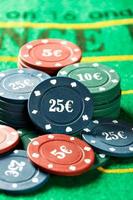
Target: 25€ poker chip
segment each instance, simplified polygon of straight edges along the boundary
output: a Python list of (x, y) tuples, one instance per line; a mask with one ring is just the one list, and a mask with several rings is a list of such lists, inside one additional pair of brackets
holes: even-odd
[(22, 102), (22, 103), (26, 100), (28, 100), (30, 94), (34, 87), (39, 83), (44, 80), (49, 78), (50, 76), (47, 74), (43, 72), (37, 71), (39, 70), (29, 69), (13, 69), (2, 72), (0, 72), (0, 99), (9, 102), (18, 103)]
[(37, 66), (43, 68), (49, 69), (56, 70), (70, 64), (76, 63), (76, 62), (80, 61), (81, 57), (81, 49), (76, 45), (70, 42), (65, 40), (55, 39), (42, 39), (38, 40), (35, 40), (28, 43), (23, 46), (22, 47), (20, 50), (19, 56), (23, 63), (27, 64), (29, 66)]
[(34, 124), (42, 130), (48, 133), (62, 133), (71, 134), (76, 133), (81, 130), (87, 126), (92, 117), (93, 111), (93, 104), (92, 97), (88, 89), (84, 85), (77, 81), (73, 79), (64, 77), (54, 77), (44, 81), (35, 87), (30, 96), (28, 103), (28, 110), (30, 117)]
[(29, 157), (32, 161), (34, 163), (43, 169), (43, 170), (53, 174), (67, 176), (74, 176), (79, 175), (89, 170), (92, 165), (93, 165), (94, 161), (94, 153), (92, 149), (89, 145), (83, 141), (77, 138), (63, 134), (47, 134), (49, 135), (44, 135), (36, 138), (31, 141), (31, 143), (29, 143), (27, 152)]
[(82, 137), (86, 142), (92, 146), (98, 151), (102, 153), (104, 153), (111, 156), (120, 157), (132, 157), (133, 155), (133, 125), (119, 120), (95, 120), (91, 122), (90, 122), (87, 128), (86, 127), (82, 133)]
[(40, 171), (39, 169), (32, 165), (32, 164), (28, 158), (26, 152), (22, 150), (14, 150), (12, 153), (8, 154), (5, 156), (0, 157), (0, 189), (8, 192), (17, 193), (22, 193), (34, 191), (39, 188), (45, 185), (45, 184), (48, 180), (49, 176), (48, 174)]
[(16, 147), (19, 142), (19, 136), (18, 132), (14, 129), (8, 126), (4, 125), (0, 125), (0, 154), (6, 153), (7, 152), (11, 150)]

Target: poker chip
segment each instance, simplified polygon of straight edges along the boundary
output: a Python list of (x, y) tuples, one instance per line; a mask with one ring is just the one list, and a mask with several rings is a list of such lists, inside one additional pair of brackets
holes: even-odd
[(36, 126), (42, 130), (47, 133), (61, 133), (72, 134), (78, 132), (87, 126), (92, 117), (93, 111), (93, 103), (91, 95), (88, 89), (84, 85), (77, 81), (73, 79), (64, 77), (54, 77), (44, 81), (35, 87), (30, 96), (28, 103), (28, 109), (29, 115), (32, 121)]
[(117, 103), (109, 107), (100, 109), (94, 111), (94, 114), (95, 118), (101, 117), (102, 118), (107, 118), (107, 116), (111, 116), (109, 115), (113, 113), (116, 117), (119, 117), (120, 111), (120, 102)]
[(27, 43), (21, 47), (19, 54), (19, 61), (22, 65), (22, 63), (27, 67), (32, 67), (38, 69), (42, 69), (42, 71), (46, 71), (47, 73), (50, 69), (53, 73), (53, 71), (56, 71), (67, 65), (69, 65), (80, 61), (81, 57), (81, 49), (76, 45), (66, 40), (54, 39), (38, 39), (40, 40), (35, 40), (28, 43)]
[(0, 100), (0, 109), (2, 109), (6, 111), (12, 112), (16, 111), (14, 112), (23, 113), (24, 113), (27, 107), (27, 106), (26, 102), (25, 104), (19, 104), (11, 103), (4, 101)]
[(27, 102), (29, 98), (31, 92), (36, 85), (42, 81), (47, 79), (51, 77), (47, 74), (33, 69), (11, 69), (13, 70), (9, 70), (1, 72), (0, 73), (0, 121), (5, 124), (6, 124), (15, 128), (22, 128), (30, 125), (31, 121), (28, 114), (27, 106)]
[(24, 150), (27, 150), (27, 147), (28, 145), (32, 140), (40, 135), (43, 135), (40, 133), (37, 132), (39, 131), (35, 131), (32, 129), (19, 129), (18, 131), (21, 141), (22, 146)]
[(50, 77), (48, 74), (38, 71), (31, 69), (25, 69), (21, 70), (17, 69), (11, 69), (13, 70), (9, 70), (2, 72), (0, 72), (0, 98), (1, 100), (5, 100), (6, 102), (15, 103), (22, 103), (26, 100), (28, 100), (30, 94), (34, 87), (40, 82), (49, 78)]
[(119, 87), (120, 82), (120, 78), (118, 74), (117, 74), (115, 70), (101, 64), (97, 63), (75, 63), (77, 64), (67, 66), (58, 72), (58, 75), (61, 76), (69, 77), (78, 80), (88, 87), (93, 94), (98, 94), (102, 93), (102, 95), (107, 94), (112, 92), (113, 88), (114, 88), (118, 85)]
[(95, 154), (95, 161), (93, 166), (92, 164), (91, 170), (93, 170), (99, 167), (105, 166), (109, 161), (110, 159), (110, 157), (104, 154), (96, 153)]
[(91, 122), (90, 122), (87, 128), (86, 127), (82, 133), (82, 138), (89, 144), (94, 147), (97, 151), (111, 156), (118, 157), (132, 157), (133, 155), (133, 125), (126, 122), (118, 120), (95, 120)]
[(17, 193), (22, 193), (31, 192), (36, 190), (45, 185), (48, 180), (49, 176), (48, 174), (40, 171), (39, 169), (32, 165), (32, 164), (29, 159), (28, 159), (25, 151), (21, 150), (13, 150), (15, 151), (5, 156), (0, 157), (0, 189), (8, 192)]
[(19, 136), (18, 132), (14, 129), (8, 126), (2, 125), (0, 125), (0, 154), (2, 154), (7, 152), (11, 150), (16, 147), (19, 142)]
[[(89, 89), (92, 94), (94, 102), (94, 111), (93, 118), (101, 117), (102, 119), (106, 114), (107, 118), (111, 118), (110, 117), (111, 112), (105, 111), (105, 109), (112, 109), (112, 104), (115, 106), (116, 110), (115, 116), (118, 117), (120, 112), (117, 111), (120, 110), (120, 103), (117, 103), (116, 99), (120, 98), (121, 97), (120, 78), (117, 72), (113, 69), (107, 66), (103, 65), (99, 63), (78, 63), (71, 65), (67, 66), (59, 71), (57, 75), (57, 76), (62, 77), (67, 77), (72, 78), (79, 81), (83, 84)], [(105, 106), (104, 108), (102, 107)]]
[(91, 147), (88, 145), (83, 141), (77, 138), (63, 134), (47, 134), (49, 135), (45, 135), (38, 137), (31, 141), (31, 142), (28, 146), (28, 151), (27, 149), (28, 156), (34, 164), (35, 164), (43, 169), (43, 170), (53, 174), (67, 176), (74, 176), (79, 175), (89, 170), (92, 165), (93, 165), (94, 161), (94, 153)]

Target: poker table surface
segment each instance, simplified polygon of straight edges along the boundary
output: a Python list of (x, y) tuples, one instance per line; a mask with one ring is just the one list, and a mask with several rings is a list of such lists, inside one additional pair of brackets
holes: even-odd
[[(122, 97), (121, 102), (121, 111), (120, 118), (129, 121), (133, 123), (133, 0), (112, 0), (108, 1), (98, 0), (38, 0), (0, 0), (0, 6), (1, 10), (0, 15), (0, 71), (18, 67), (17, 66), (17, 58), (20, 47), (25, 43), (32, 40), (40, 38), (59, 38), (68, 40), (75, 43), (81, 47), (83, 54), (82, 62), (99, 62), (112, 67), (120, 74), (121, 78)], [(8, 198), (8, 200), (16, 199), (19, 200), (66, 200), (78, 200), (82, 199), (99, 200), (133, 200), (133, 192), (132, 188), (133, 182), (133, 158), (123, 159), (111, 158), (107, 166), (101, 167), (77, 177), (64, 177), (52, 176), (47, 184), (40, 190), (34, 193), (19, 196), (11, 195), (0, 192), (0, 200), (4, 200)]]

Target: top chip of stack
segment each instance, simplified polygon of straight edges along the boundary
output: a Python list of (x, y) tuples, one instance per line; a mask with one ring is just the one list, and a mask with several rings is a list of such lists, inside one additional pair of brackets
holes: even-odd
[(28, 43), (27, 43), (23, 46), (21, 48), (19, 53), (18, 64), (20, 68), (31, 68), (40, 70), (52, 75), (56, 74), (60, 69), (68, 65), (76, 63), (80, 61), (81, 57), (81, 49), (76, 45), (70, 42), (65, 40), (55, 39), (40, 39), (38, 40), (32, 41)]
[(47, 74), (33, 69), (21, 69), (23, 70), (17, 69), (12, 69), (6, 71), (0, 72), (0, 120), (1, 124), (7, 125), (11, 126), (15, 128), (22, 128), (28, 125), (29, 125), (29, 118), (27, 110), (27, 101), (33, 88), (42, 81), (51, 77)]
[(111, 111), (115, 111), (115, 115), (112, 117), (116, 117), (119, 115), (120, 107), (120, 96), (121, 92), (120, 85), (120, 78), (117, 72), (113, 69), (107, 66), (97, 63), (77, 63), (73, 65), (70, 65), (62, 69), (58, 72), (57, 76), (69, 77), (77, 80), (83, 83), (90, 91), (93, 95), (94, 103), (94, 117), (99, 117), (104, 116), (108, 117), (111, 113)]

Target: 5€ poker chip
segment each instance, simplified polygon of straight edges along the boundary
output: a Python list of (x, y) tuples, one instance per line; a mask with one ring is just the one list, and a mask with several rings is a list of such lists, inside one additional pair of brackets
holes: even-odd
[(0, 157), (0, 189), (6, 191), (14, 193), (24, 193), (34, 191), (39, 188), (43, 186), (48, 181), (49, 175), (46, 173), (40, 171), (39, 169), (32, 165), (32, 164), (28, 158), (26, 152), (22, 150), (15, 150), (15, 151), (5, 156)]
[(86, 142), (92, 146), (99, 152), (104, 153), (111, 156), (118, 157), (132, 157), (133, 155), (133, 125), (119, 120), (95, 120), (91, 122), (90, 122), (87, 128), (86, 127), (82, 133), (82, 137)]
[(50, 76), (47, 74), (43, 72), (37, 71), (39, 70), (29, 69), (13, 69), (2, 72), (0, 72), (0, 100), (3, 100), (11, 103), (11, 102), (15, 103), (22, 102), (22, 103), (26, 100), (28, 100), (30, 94), (34, 87), (39, 83), (44, 80), (49, 78)]
[(94, 153), (92, 149), (89, 145), (83, 141), (77, 138), (63, 134), (47, 134), (49, 135), (44, 135), (36, 138), (31, 141), (31, 143), (29, 143), (27, 152), (29, 157), (33, 163), (42, 168), (43, 170), (53, 174), (67, 176), (74, 176), (79, 175), (89, 170), (92, 165), (93, 165), (94, 161)]
[(14, 129), (8, 126), (4, 125), (0, 125), (0, 154), (6, 153), (7, 152), (11, 150), (16, 147), (19, 142), (19, 136), (18, 132)]
[(76, 62), (80, 61), (81, 57), (81, 49), (76, 45), (70, 42), (65, 40), (55, 39), (42, 39), (38, 40), (35, 40), (28, 43), (23, 46), (20, 50), (19, 56), (23, 63), (30, 65), (36, 67), (34, 66), (41, 68), (45, 68), (49, 70), (57, 70), (59, 67), (59, 69), (67, 65), (72, 64)]
[(76, 133), (81, 130), (87, 126), (92, 117), (93, 111), (93, 104), (92, 97), (88, 89), (84, 85), (77, 81), (73, 79), (64, 77), (54, 77), (44, 81), (35, 87), (30, 96), (28, 103), (28, 110), (30, 117), (34, 124), (42, 130), (48, 133), (62, 133), (71, 134)]

